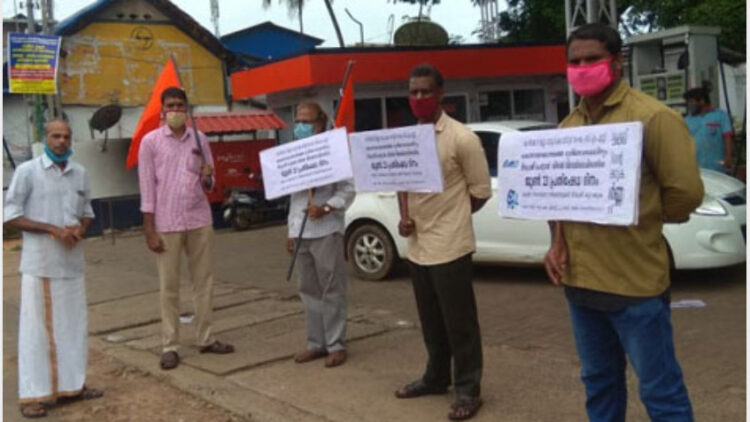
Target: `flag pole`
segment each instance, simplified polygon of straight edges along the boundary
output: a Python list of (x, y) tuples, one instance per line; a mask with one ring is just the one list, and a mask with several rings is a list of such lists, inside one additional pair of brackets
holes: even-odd
[[(198, 134), (195, 121), (193, 116), (192, 109), (186, 94), (186, 106), (188, 117), (192, 127), (195, 140), (196, 144), (201, 156), (202, 161), (202, 165), (206, 165), (206, 160), (205, 156)], [(170, 52), (170, 58), (175, 68), (175, 71), (181, 88), (185, 91), (184, 85), (181, 78), (179, 68), (174, 54)]]
[[(302, 240), (302, 236), (309, 216), (309, 212), (306, 208), (305, 211), (299, 233), (296, 241), (291, 261), (287, 273), (286, 281), (290, 281), (298, 254), (300, 245)], [(355, 60), (349, 60), (345, 72), (343, 82), (339, 90), (339, 100), (334, 113), (334, 123), (342, 104), (342, 99), (344, 91), (348, 83), (348, 81), (351, 76), (351, 70)], [(308, 189), (308, 208), (313, 205), (313, 189)]]
[(347, 64), (347, 67), (345, 71), (343, 82), (339, 90), (339, 100), (336, 106), (333, 116), (335, 121), (337, 117), (342, 104), (342, 98), (350, 77), (351, 75), (351, 70), (355, 61), (350, 59)]

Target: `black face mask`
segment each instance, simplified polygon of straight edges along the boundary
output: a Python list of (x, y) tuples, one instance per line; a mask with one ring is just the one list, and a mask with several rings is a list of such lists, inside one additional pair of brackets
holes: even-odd
[(688, 105), (687, 108), (689, 115), (696, 115), (700, 113), (702, 109), (702, 106), (699, 104), (695, 104), (693, 105)]

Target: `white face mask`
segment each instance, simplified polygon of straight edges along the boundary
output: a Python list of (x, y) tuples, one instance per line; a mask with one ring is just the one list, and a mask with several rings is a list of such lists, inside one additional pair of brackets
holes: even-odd
[(181, 111), (168, 111), (165, 117), (166, 121), (170, 128), (175, 129), (181, 128), (185, 126), (186, 118), (186, 113)]

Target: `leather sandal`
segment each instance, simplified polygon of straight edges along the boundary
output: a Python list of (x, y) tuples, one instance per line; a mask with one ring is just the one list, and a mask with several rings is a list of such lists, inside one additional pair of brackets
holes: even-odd
[(297, 363), (304, 363), (324, 357), (328, 355), (328, 352), (325, 350), (314, 349), (310, 349), (300, 352), (296, 353), (294, 356), (294, 361)]
[(161, 356), (160, 363), (160, 367), (164, 370), (168, 370), (173, 369), (177, 367), (179, 363), (179, 356), (176, 351), (166, 351)]
[(70, 402), (82, 400), (88, 400), (100, 398), (104, 395), (104, 391), (100, 389), (91, 388), (84, 386), (80, 393), (73, 396), (61, 397), (57, 400), (64, 403), (66, 402)]
[(347, 358), (347, 354), (345, 350), (336, 350), (338, 351), (331, 352), (328, 356), (325, 361), (325, 367), (330, 368), (338, 366), (344, 363)]
[(213, 343), (206, 346), (200, 347), (200, 353), (208, 353), (223, 354), (234, 353), (234, 346), (229, 344), (223, 343), (217, 340)]
[(395, 396), (400, 399), (405, 399), (414, 398), (426, 395), (439, 395), (447, 393), (447, 386), (438, 386), (426, 384), (423, 380), (420, 379), (406, 385), (395, 392)]
[(464, 397), (458, 397), (455, 402), (451, 406), (451, 410), (448, 415), (449, 420), (464, 420), (472, 418), (479, 410), (483, 403), (482, 399), (478, 397), (462, 396)]
[(47, 416), (47, 408), (42, 403), (38, 402), (30, 403), (22, 404), (20, 407), (21, 414), (26, 418), (41, 418)]

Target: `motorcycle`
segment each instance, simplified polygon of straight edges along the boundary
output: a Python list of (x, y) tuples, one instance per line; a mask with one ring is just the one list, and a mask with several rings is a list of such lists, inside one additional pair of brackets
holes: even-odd
[(248, 229), (253, 225), (266, 221), (272, 218), (282, 218), (286, 216), (288, 209), (289, 200), (287, 196), (271, 200), (267, 200), (262, 189), (246, 187), (240, 188), (232, 188), (222, 206), (222, 212), (224, 220), (229, 223), (234, 229), (239, 231)]

